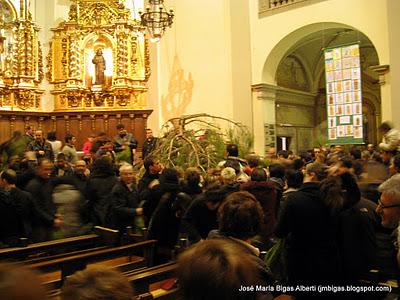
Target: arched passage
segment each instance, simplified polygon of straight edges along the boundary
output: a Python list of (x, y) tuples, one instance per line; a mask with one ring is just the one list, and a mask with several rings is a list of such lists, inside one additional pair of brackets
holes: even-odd
[(335, 23), (315, 23), (298, 29), (287, 35), (275, 46), (266, 59), (263, 70), (262, 79), (270, 87), (274, 86), (276, 137), (288, 137), (291, 143), (288, 148), (296, 151), (305, 150), (318, 145), (322, 145), (327, 142), (325, 74), (324, 55), (323, 49), (347, 44), (358, 43), (360, 47), (363, 98), (366, 100), (363, 109), (364, 116), (368, 131), (365, 135), (366, 141), (376, 143), (376, 128), (379, 118), (381, 109), (380, 98), (380, 88), (376, 74), (370, 70), (371, 66), (379, 65), (378, 54), (373, 44), (366, 35), (354, 28), (345, 24)]

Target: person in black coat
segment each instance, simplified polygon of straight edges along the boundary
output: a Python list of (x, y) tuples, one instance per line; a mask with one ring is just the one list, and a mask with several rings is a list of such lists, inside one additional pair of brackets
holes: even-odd
[[(149, 224), (148, 239), (157, 239), (157, 256), (156, 260), (160, 263), (173, 258), (171, 256), (179, 237), (181, 221), (182, 216), (191, 201), (191, 197), (185, 193), (181, 192), (175, 195), (168, 192), (162, 196), (158, 205), (154, 212)], [(184, 234), (180, 237), (186, 236)]]
[(16, 187), (16, 180), (17, 176), (15, 171), (9, 169), (2, 172), (1, 171), (0, 180), (0, 246), (18, 246), (20, 242), (20, 238), (24, 238), (31, 239), (32, 231), (32, 225), (31, 223), (34, 213), (33, 203), (29, 193), (21, 190)]
[(138, 191), (141, 201), (142, 201), (146, 200), (149, 196), (150, 190), (153, 186), (159, 183), (159, 178), (161, 170), (162, 172), (163, 167), (160, 163), (160, 162), (157, 158), (150, 156), (149, 156), (144, 160), (144, 164), (145, 172), (138, 182), (138, 186), (137, 187)]
[(195, 243), (203, 239), (206, 239), (210, 231), (218, 228), (217, 215), (217, 211), (219, 206), (225, 197), (225, 193), (222, 191), (220, 183), (209, 184), (205, 192), (193, 200), (183, 217), (182, 222), (182, 232), (187, 234), (188, 238), (191, 243)]
[(144, 211), (147, 217), (150, 217), (148, 229), (148, 239), (157, 239), (157, 261), (162, 262), (171, 258), (171, 252), (174, 248), (178, 237), (180, 222), (180, 218), (175, 213), (174, 209), (174, 204), (180, 191), (179, 179), (177, 169), (166, 168), (161, 175), (160, 180), (160, 184), (155, 186), (151, 191), (148, 201), (143, 204)]
[(276, 222), (276, 218), (278, 206), (277, 192), (275, 186), (271, 181), (267, 181), (267, 176), (265, 170), (262, 168), (255, 168), (251, 175), (251, 180), (242, 185), (241, 188), (242, 190), (247, 191), (254, 195), (260, 204), (263, 210), (264, 215), (260, 233), (261, 237), (261, 241), (264, 245), (269, 243), (269, 239), (273, 237), (273, 233)]
[(280, 213), (275, 230), (275, 235), (279, 238), (284, 238), (286, 243), (287, 257), (287, 269), (289, 284), (292, 285), (304, 284), (308, 285), (319, 284), (328, 284), (334, 282), (338, 277), (340, 273), (340, 261), (336, 243), (334, 226), (330, 210), (322, 200), (319, 189), (319, 183), (325, 176), (325, 170), (323, 165), (314, 163), (307, 165), (303, 184), (298, 191), (289, 194)]
[(148, 192), (146, 196), (143, 200), (143, 205), (142, 205), (147, 221), (149, 222), (159, 202), (164, 194), (170, 193), (173, 199), (180, 191), (179, 178), (177, 170), (172, 168), (168, 168), (163, 170), (162, 174), (160, 176), (158, 183), (152, 183), (156, 185), (148, 188)]
[[(375, 211), (377, 205), (369, 200), (361, 198), (361, 193), (356, 181), (355, 176), (350, 173), (351, 165), (345, 161), (339, 161), (337, 170), (333, 165), (334, 174), (321, 182), (321, 194), (323, 199), (332, 209), (337, 218), (336, 222), (337, 226), (337, 237), (338, 247), (340, 254), (343, 275), (341, 277), (348, 284), (355, 284), (359, 280), (366, 276), (370, 269), (372, 269), (376, 260), (377, 247), (376, 232), (379, 226), (379, 219)], [(338, 206), (334, 205), (336, 202)]]
[(111, 193), (111, 197), (112, 201), (110, 215), (110, 227), (120, 230), (120, 232), (124, 232), (127, 226), (134, 228), (134, 219), (135, 217), (143, 214), (143, 209), (139, 207), (139, 197), (134, 183), (135, 179), (132, 165), (127, 164), (120, 167), (119, 171), (120, 177), (120, 181), (113, 186)]
[(92, 223), (95, 225), (106, 226), (106, 218), (110, 208), (111, 202), (111, 191), (114, 185), (118, 182), (110, 158), (104, 156), (96, 159), (94, 163), (92, 172), (89, 178), (87, 183), (86, 194), (88, 198), (88, 201), (86, 209), (90, 214)]
[(52, 239), (53, 230), (60, 227), (62, 221), (59, 216), (56, 215), (56, 207), (52, 199), (53, 186), (50, 181), (50, 176), (52, 164), (48, 159), (39, 160), (36, 170), (36, 176), (26, 186), (25, 190), (31, 194), (35, 209), (35, 217), (33, 221), (33, 242), (40, 242)]
[(142, 158), (144, 161), (146, 157), (155, 149), (157, 142), (157, 138), (153, 136), (153, 134), (152, 130), (148, 128), (147, 130), (146, 128), (146, 138), (143, 144), (142, 149)]

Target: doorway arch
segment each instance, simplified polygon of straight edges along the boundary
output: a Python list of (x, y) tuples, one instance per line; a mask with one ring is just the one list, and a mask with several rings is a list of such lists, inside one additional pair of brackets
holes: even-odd
[(285, 36), (272, 50), (265, 61), (262, 76), (263, 82), (275, 86), (277, 91), (275, 100), (276, 130), (276, 135), (290, 137), (293, 142), (289, 149), (296, 151), (305, 150), (315, 146), (327, 144), (327, 137), (325, 75), (324, 54), (323, 49), (353, 43), (359, 43), (362, 77), (363, 110), (368, 130), (365, 141), (371, 143), (377, 143), (376, 129), (381, 112), (380, 87), (377, 76), (369, 67), (375, 65), (379, 65), (379, 59), (377, 51), (370, 39), (357, 29), (345, 24), (329, 22), (311, 24), (300, 28)]

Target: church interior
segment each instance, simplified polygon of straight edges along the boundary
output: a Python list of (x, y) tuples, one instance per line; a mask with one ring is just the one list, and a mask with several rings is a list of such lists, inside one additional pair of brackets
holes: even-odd
[[(150, 127), (157, 134), (164, 123), (172, 118), (184, 115), (203, 113), (224, 117), (240, 122), (249, 127), (254, 137), (254, 151), (262, 156), (283, 137), (290, 141), (287, 149), (297, 152), (327, 143), (327, 120), (325, 104), (325, 78), (323, 58), (323, 49), (339, 45), (359, 43), (362, 74), (363, 119), (366, 144), (378, 142), (377, 126), (383, 121), (397, 122), (394, 116), (399, 110), (395, 100), (399, 92), (391, 82), (392, 75), (397, 73), (397, 57), (393, 54), (398, 44), (395, 19), (390, 1), (382, 3), (351, 1), (347, 4), (349, 15), (342, 14), (342, 1), (299, 1), (306, 3), (271, 4), (267, 1), (233, 2), (229, 1), (205, 2), (194, 10), (191, 3), (172, 2), (168, 5), (179, 15), (157, 44), (144, 37), (145, 31), (138, 27), (139, 13), (146, 6), (143, 1), (115, 1), (105, 10), (99, 9), (107, 4), (100, 1), (91, 9), (92, 1), (84, 1), (80, 4), (73, 1), (4, 1), (2, 3), (2, 23), (27, 20), (26, 27), (16, 35), (14, 27), (2, 25), (2, 41), (1, 110), (5, 115), (1, 121), (0, 141), (6, 141), (14, 130), (22, 130), (25, 123), (57, 131), (61, 139), (70, 131), (77, 135), (80, 146), (84, 141), (81, 131), (92, 133), (113, 130), (115, 123), (123, 122), (133, 128), (141, 142), (144, 138), (144, 127)], [(95, 49), (104, 49), (105, 67), (102, 90), (95, 83), (95, 66), (92, 62)], [(379, 26), (368, 22), (371, 18), (380, 20)], [(114, 21), (119, 18), (127, 23), (118, 25)], [(305, 20), (301, 17), (305, 14), (313, 17)], [(207, 22), (201, 22), (202, 15), (207, 16)], [(273, 126), (272, 135), (265, 129)], [(118, 8), (121, 2), (124, 8)]]
[[(400, 0), (0, 0), (0, 221), (0, 263), (0, 295), (2, 299), (77, 299), (80, 289), (93, 288), (84, 300), (101, 299), (89, 278), (105, 276), (113, 290), (121, 290), (121, 295), (103, 299), (250, 299), (306, 299), (317, 285), (339, 288), (344, 283), (369, 292), (364, 299), (394, 299), (400, 295), (400, 194), (400, 132), (400, 85), (395, 83), (400, 76)], [(3, 289), (1, 284), (8, 269), (16, 270), (15, 281), (20, 273), (40, 280), (37, 298), (29, 293), (18, 298), (12, 298), (15, 288)], [(225, 274), (226, 269), (208, 256), (216, 253), (224, 258), (234, 273)], [(79, 205), (79, 216), (67, 217), (67, 210)], [(349, 206), (366, 214), (349, 217)], [(192, 263), (199, 270), (198, 277), (190, 276)], [(365, 250), (354, 263), (350, 263), (360, 248)], [(308, 291), (290, 290), (302, 283)], [(257, 279), (252, 275), (260, 269), (268, 266)], [(324, 290), (318, 296), (332, 296), (332, 290)], [(320, 253), (309, 246), (323, 243)], [(342, 223), (361, 230), (343, 230)], [(332, 260), (337, 247), (340, 262)], [(235, 258), (234, 249), (243, 260), (241, 265)], [(218, 289), (207, 283), (205, 278), (215, 281)], [(379, 251), (390, 247), (388, 258)], [(301, 256), (314, 267), (312, 272)], [(306, 242), (293, 238), (298, 233)], [(318, 198), (324, 207), (310, 200)], [(202, 269), (206, 263), (214, 272)], [(286, 290), (276, 291), (286, 283)]]

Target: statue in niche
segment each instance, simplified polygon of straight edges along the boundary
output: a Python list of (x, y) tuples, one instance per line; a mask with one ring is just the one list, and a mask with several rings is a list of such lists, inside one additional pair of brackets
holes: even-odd
[(105, 83), (105, 78), (106, 62), (102, 54), (102, 50), (100, 49), (99, 48), (96, 52), (96, 54), (93, 59), (92, 62), (95, 66), (95, 85), (101, 85)]

